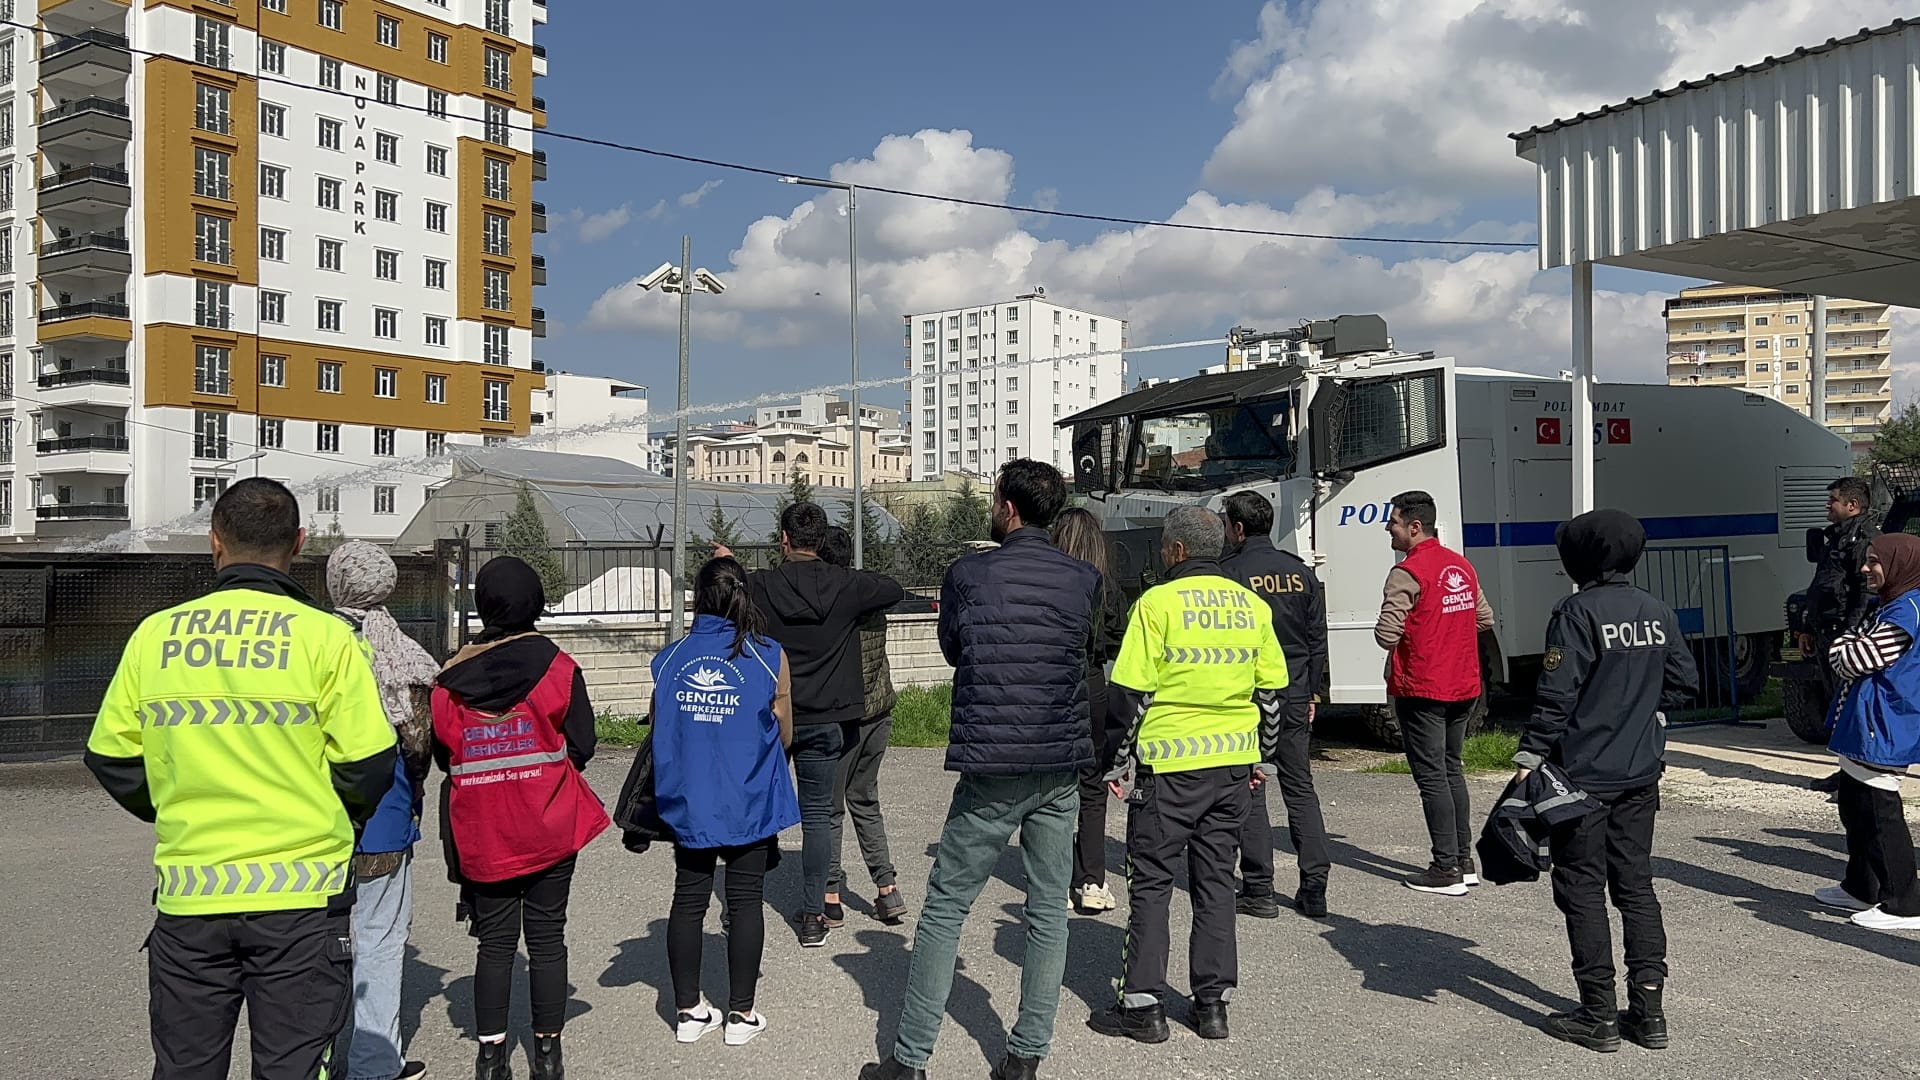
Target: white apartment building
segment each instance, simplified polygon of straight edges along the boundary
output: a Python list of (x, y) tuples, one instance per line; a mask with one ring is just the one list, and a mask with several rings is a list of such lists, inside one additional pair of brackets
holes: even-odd
[(644, 386), (605, 378), (549, 371), (544, 389), (536, 389), (530, 399), (532, 435), (525, 446), (530, 449), (570, 454), (612, 458), (646, 469), (651, 457), (648, 434), (648, 389)]
[[(532, 347), (546, 327), (532, 294), (546, 272), (531, 244), (546, 222), (531, 187), (546, 171), (529, 129), (545, 126), (544, 102), (532, 90), (547, 61), (532, 32), (548, 15), (542, 0), (40, 0), (41, 33), (0, 28), (0, 221), (11, 241), (0, 253), (0, 431), (0, 534), (62, 538), (181, 523), (238, 476), (267, 475), (293, 484), (311, 518), (376, 541), (397, 535), (447, 470), (434, 462), (451, 436), (494, 442), (529, 432), (532, 392), (544, 383)], [(34, 6), (0, 0), (0, 14), (33, 20)]]
[(990, 478), (1003, 462), (1024, 456), (1047, 462), (1070, 474), (1071, 435), (1055, 427), (1055, 421), (1120, 394), (1126, 385), (1124, 320), (1052, 304), (1038, 288), (1013, 300), (905, 315), (906, 367), (911, 376), (904, 415), (913, 446), (912, 479), (929, 480), (950, 472)]

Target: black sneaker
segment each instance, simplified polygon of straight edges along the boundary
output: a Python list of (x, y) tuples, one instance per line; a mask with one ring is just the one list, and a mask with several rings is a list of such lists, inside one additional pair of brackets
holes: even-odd
[(1257, 895), (1243, 895), (1236, 901), (1236, 910), (1238, 914), (1261, 919), (1278, 919), (1279, 909), (1277, 902), (1271, 893)]
[(406, 1061), (394, 1080), (417, 1080), (427, 1075), (427, 1066), (424, 1062), (416, 1061)]
[(798, 920), (798, 937), (800, 945), (805, 948), (815, 948), (823, 946), (830, 935), (832, 928), (821, 913), (803, 913)]
[(1171, 1037), (1162, 1004), (1136, 1008), (1116, 1008), (1091, 1016), (1088, 1021), (1089, 1029), (1103, 1035), (1129, 1038), (1142, 1043), (1153, 1044), (1166, 1042)]
[(1625, 1039), (1649, 1050), (1664, 1050), (1670, 1046), (1668, 1027), (1662, 1004), (1663, 989), (1630, 984), (1628, 989), (1629, 1009), (1619, 1015), (1618, 1023), (1620, 1035)]
[(837, 902), (823, 904), (823, 916), (826, 926), (830, 928), (839, 928), (844, 925), (845, 917), (843, 905)]
[(1194, 1030), (1202, 1039), (1215, 1040), (1226, 1039), (1229, 1035), (1226, 1003), (1222, 1001), (1203, 1002), (1195, 1001), (1192, 1006), (1191, 1022)]
[(1616, 1053), (1621, 1048), (1621, 1031), (1616, 1017), (1610, 1016), (1603, 1018), (1594, 1015), (1583, 1007), (1569, 1012), (1554, 1014), (1541, 1023), (1542, 1030), (1554, 1038), (1601, 1053)]
[(897, 887), (893, 891), (878, 895), (873, 903), (873, 917), (880, 922), (891, 924), (897, 924), (905, 917), (908, 907), (906, 900)]
[(1462, 873), (1456, 868), (1448, 868), (1434, 864), (1421, 873), (1405, 879), (1404, 884), (1414, 891), (1436, 895), (1457, 896), (1466, 895), (1467, 889)]
[(1296, 894), (1294, 905), (1297, 912), (1307, 918), (1323, 919), (1329, 916), (1326, 898), (1326, 888), (1325, 884), (1313, 885), (1303, 884)]

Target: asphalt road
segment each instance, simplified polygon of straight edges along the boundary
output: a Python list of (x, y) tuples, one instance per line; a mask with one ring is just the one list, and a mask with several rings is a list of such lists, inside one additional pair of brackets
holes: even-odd
[[(1920, 938), (1861, 931), (1811, 902), (1807, 893), (1840, 874), (1838, 825), (1824, 811), (1792, 818), (1670, 800), (1659, 829), (1658, 864), (1675, 969), (1668, 996), (1675, 1048), (1656, 1056), (1632, 1046), (1606, 1057), (1553, 1042), (1528, 1027), (1545, 1012), (1570, 1005), (1572, 989), (1560, 919), (1544, 885), (1481, 888), (1465, 899), (1418, 897), (1397, 882), (1424, 860), (1425, 842), (1409, 777), (1324, 771), (1320, 779), (1327, 820), (1337, 836), (1331, 920), (1240, 921), (1242, 982), (1230, 1041), (1205, 1044), (1184, 1027), (1158, 1048), (1104, 1039), (1083, 1026), (1089, 1011), (1110, 1003), (1120, 956), (1124, 912), (1075, 920), (1053, 1054), (1042, 1071), (1048, 1077), (1648, 1077), (1920, 1075), (1911, 1006)], [(770, 934), (759, 1001), (773, 1028), (748, 1048), (726, 1048), (716, 1035), (688, 1048), (671, 1040), (664, 935), (672, 871), (662, 852), (633, 857), (606, 836), (585, 853), (575, 884), (569, 936), (576, 994), (566, 1040), (571, 1077), (854, 1077), (896, 1019), (912, 930), (885, 928), (854, 913), (822, 950), (802, 951), (775, 918), (795, 907), (799, 859), (789, 858), (770, 886)], [(148, 829), (120, 813), (75, 763), (0, 766), (0, 853), (6, 910), (0, 940), (0, 1075), (55, 1079), (145, 1076), (149, 1067), (141, 941), (149, 921)], [(933, 1074), (985, 1077), (1016, 1007), (1021, 939), (1018, 853), (1010, 852), (975, 908)], [(413, 1051), (440, 1077), (469, 1075), (472, 942), (451, 920), (455, 895), (430, 844), (417, 863), (418, 900), (403, 1012)], [(951, 783), (934, 751), (894, 751), (884, 780), (901, 883), (919, 900)], [(723, 989), (724, 962), (717, 910), (708, 916), (708, 986)], [(590, 772), (602, 794), (616, 792), (626, 759), (609, 753)], [(524, 997), (515, 1003), (515, 1037), (527, 1032)], [(1184, 957), (1174, 957), (1173, 986), (1184, 990)], [(234, 1076), (245, 1076), (243, 1037)]]

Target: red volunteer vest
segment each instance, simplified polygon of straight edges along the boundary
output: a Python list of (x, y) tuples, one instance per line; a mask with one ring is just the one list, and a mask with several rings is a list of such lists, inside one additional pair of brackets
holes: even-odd
[(1477, 576), (1466, 558), (1431, 539), (1420, 543), (1399, 565), (1417, 581), (1420, 593), (1405, 622), (1404, 636), (1390, 655), (1388, 687), (1389, 695), (1452, 702), (1479, 698), (1482, 686), (1478, 649), (1477, 613), (1480, 595)]
[(452, 692), (436, 686), (431, 697), (435, 738), (449, 750), (450, 794), (448, 812), (462, 878), (480, 882), (502, 881), (543, 870), (578, 852), (610, 824), (604, 806), (569, 759), (561, 726), (568, 711), (577, 664), (562, 651), (523, 702), (497, 715), (471, 709)]

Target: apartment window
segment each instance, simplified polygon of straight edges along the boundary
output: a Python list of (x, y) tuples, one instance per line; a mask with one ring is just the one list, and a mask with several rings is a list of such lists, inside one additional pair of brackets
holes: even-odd
[(1797, 361), (1788, 361), (1785, 365), (1785, 371), (1796, 371), (1800, 370), (1800, 363)]
[(510, 364), (509, 327), (496, 324), (485, 324), (483, 331), (483, 358), (485, 363), (502, 366)]
[(195, 39), (195, 50), (196, 62), (202, 65), (223, 69), (230, 68), (229, 37), (229, 24), (202, 16), (196, 16)]
[(425, 401), (430, 404), (446, 404), (446, 375), (428, 374), (425, 378)]
[(486, 198), (499, 201), (511, 201), (510, 163), (502, 159), (487, 156), (484, 160), (484, 194)]
[[(340, 425), (336, 423), (322, 423), (317, 425), (316, 434), (316, 450), (322, 453), (339, 453), (341, 444)], [(319, 503), (319, 509), (324, 511), (338, 512), (338, 488), (323, 489)], [(327, 499), (328, 493), (332, 496), (331, 500)]]
[[(340, 489), (336, 487), (326, 487), (319, 490), (316, 494), (316, 508), (319, 512), (338, 514), (340, 507)], [(338, 444), (338, 425), (321, 425), (324, 435), (324, 429), (330, 427), (334, 429), (334, 446), (332, 452), (337, 452)]]
[(923, 433), (923, 449), (937, 449), (937, 436), (935, 432), (929, 431)]
[(398, 373), (397, 369), (387, 368), (376, 368), (374, 374), (374, 396), (380, 398), (397, 398)]
[(259, 381), (262, 387), (284, 388), (286, 384), (286, 375), (287, 357), (280, 355), (264, 355), (260, 356), (260, 372)]
[(1010, 307), (1006, 309), (1006, 319), (1010, 322), (1019, 322), (1019, 309), (1016, 307)]
[(323, 88), (335, 90), (343, 89), (343, 66), (340, 60), (322, 57), (319, 62), (320, 83)]
[(947, 351), (950, 353), (958, 353), (961, 340), (957, 337), (948, 339), (948, 347)]
[(511, 92), (511, 54), (503, 50), (487, 45), (484, 52), (484, 77), (486, 86), (492, 89)]
[(483, 282), (483, 306), (491, 310), (500, 311), (512, 311), (509, 275), (507, 271), (493, 268), (485, 268)]
[(391, 48), (398, 49), (400, 45), (400, 31), (401, 25), (399, 20), (385, 15), (377, 15), (376, 20), (376, 38), (379, 44)]
[(446, 148), (433, 146), (427, 146), (426, 151), (426, 165), (428, 173), (432, 175), (444, 176), (448, 175), (448, 152)]
[(1003, 412), (1007, 415), (1018, 415), (1019, 409), (1019, 404), (1017, 400), (1007, 400)]
[(1797, 337), (1789, 337), (1784, 339), (1783, 344), (1785, 348), (1792, 349), (1800, 348), (1800, 339)]
[(1768, 351), (1770, 344), (1768, 339), (1758, 339), (1753, 342), (1754, 351)]
[(1769, 371), (1769, 362), (1758, 362), (1755, 366), (1756, 372), (1763, 373)]
[(427, 456), (434, 457), (445, 455), (447, 434), (439, 432), (429, 432), (426, 436)]
[(428, 258), (425, 262), (425, 278), (427, 287), (434, 289), (446, 289), (446, 273), (448, 264), (443, 260)]
[(201, 345), (196, 348), (195, 392), (200, 394), (227, 395), (231, 393), (231, 350), (224, 347)]
[(488, 32), (504, 36), (510, 36), (511, 32), (510, 10), (512, 0), (486, 0), (485, 13), (485, 27)]
[(317, 144), (322, 148), (334, 151), (340, 151), (342, 147), (341, 139), (343, 127), (341, 121), (323, 117), (317, 120), (318, 131), (317, 138)]
[(342, 209), (342, 180), (325, 177), (320, 177), (317, 181), (317, 205), (323, 209), (338, 211)]
[(339, 301), (322, 299), (317, 301), (317, 328), (323, 331), (340, 332), (342, 327), (343, 304)]
[(968, 336), (967, 343), (967, 347), (970, 352), (977, 352), (980, 345), (980, 340), (978, 336)]
[(1787, 384), (1784, 391), (1788, 394), (1798, 394), (1800, 389), (1798, 384)]
[(230, 106), (230, 93), (227, 89), (196, 82), (196, 127), (201, 130), (222, 134), (229, 134), (231, 129)]
[(399, 197), (397, 193), (382, 191), (375, 191), (375, 217), (379, 220), (390, 222), (398, 222), (398, 205)]
[(448, 53), (449, 39), (445, 35), (430, 31), (427, 35), (427, 56), (430, 61), (442, 64), (448, 63)]
[(318, 21), (320, 26), (337, 31), (343, 30), (343, 0), (318, 0)]
[(510, 221), (507, 217), (488, 212), (483, 215), (483, 243), (485, 252), (492, 255), (505, 256), (510, 255), (510, 239), (509, 235)]
[(385, 104), (396, 104), (398, 100), (398, 90), (399, 82), (397, 77), (389, 75), (382, 74), (377, 76), (376, 95), (379, 102)]
[(1019, 330), (1009, 330), (1007, 333), (1007, 345), (1015, 345), (1019, 344)]
[(430, 201), (426, 202), (426, 227), (431, 231), (443, 233), (447, 231), (447, 216), (448, 208), (446, 204)]
[(485, 380), (483, 394), (483, 419), (490, 422), (507, 422), (509, 418), (509, 397), (510, 383), (496, 380)]
[(262, 163), (260, 167), (260, 195), (264, 198), (285, 199), (286, 168)]
[(932, 428), (937, 422), (937, 415), (935, 410), (928, 409), (923, 412), (922, 424), (923, 428)]
[(490, 102), (485, 105), (485, 137), (488, 142), (503, 146), (511, 145), (509, 122), (509, 109), (505, 106)]
[(266, 73), (285, 75), (286, 48), (284, 44), (262, 40), (260, 44), (259, 64), (262, 71)]
[(397, 487), (390, 485), (375, 485), (373, 489), (373, 513), (377, 515), (391, 515), (395, 513)]
[(230, 169), (231, 165), (231, 154), (218, 150), (204, 147), (195, 149), (195, 192), (198, 196), (225, 200), (231, 197)]
[(262, 0), (261, 6), (264, 11), (286, 14), (288, 13), (287, 4), (287, 0)]
[(376, 308), (374, 312), (374, 337), (384, 339), (396, 339), (398, 335), (397, 329), (399, 312), (394, 309)]
[(431, 346), (445, 346), (447, 342), (447, 334), (448, 322), (446, 318), (435, 316), (426, 316), (425, 321), (425, 342)]
[(376, 427), (374, 431), (373, 452), (375, 456), (395, 456), (395, 429), (388, 427)]
[(228, 485), (228, 478), (220, 477), (195, 476), (193, 480), (193, 510), (197, 512), (215, 502), (225, 490)]
[[(950, 406), (947, 411), (947, 419), (951, 422), (957, 422), (960, 418), (960, 408), (957, 406)], [(950, 437), (957, 440), (958, 435), (957, 430), (952, 432)]]
[(231, 219), (199, 212), (196, 216), (196, 259), (202, 262), (223, 265), (232, 265), (231, 227), (233, 223)]
[(286, 320), (286, 305), (287, 295), (282, 292), (261, 290), (259, 294), (259, 319), (262, 324), (284, 324)]
[(1768, 326), (1770, 321), (1769, 316), (1756, 316), (1753, 321), (1755, 327), (1761, 327)]
[(326, 361), (320, 361), (317, 366), (317, 388), (321, 393), (342, 393), (342, 364), (338, 362)]
[(1096, 334), (1098, 330), (1098, 320), (1091, 318), (1088, 321), (1088, 332), (1090, 336)]
[(257, 442), (260, 449), (284, 449), (285, 441), (285, 423), (283, 419), (260, 418), (258, 422)]
[(1800, 322), (1800, 316), (1797, 314), (1790, 314), (1785, 316), (1785, 321), (1787, 325), (1798, 325)]
[(427, 112), (432, 116), (445, 119), (448, 114), (448, 96), (445, 91), (430, 88), (427, 92)]
[(399, 269), (400, 255), (397, 251), (376, 251), (376, 279), (396, 282), (399, 278)]
[(318, 255), (317, 264), (319, 269), (338, 272), (343, 271), (343, 261), (344, 243), (337, 240), (322, 238), (317, 241)]
[(268, 102), (260, 102), (260, 130), (263, 135), (285, 138), (286, 107)]
[(1010, 376), (1006, 379), (1008, 392), (1018, 392), (1019, 388), (1019, 378), (1016, 376)]
[(224, 412), (206, 411), (196, 411), (194, 415), (194, 443), (193, 456), (198, 459), (225, 460), (228, 456), (228, 414)]
[(923, 386), (922, 401), (923, 405), (932, 405), (936, 403), (936, 396), (937, 390), (935, 386), (931, 385)]
[(230, 286), (223, 282), (199, 281), (196, 285), (196, 323), (201, 327), (227, 329), (231, 324), (231, 317), (229, 308)]
[(1019, 431), (1019, 424), (1008, 424), (1006, 427), (1006, 437), (1018, 437)]
[(922, 355), (923, 361), (934, 361), (936, 358), (936, 342), (923, 342)]

